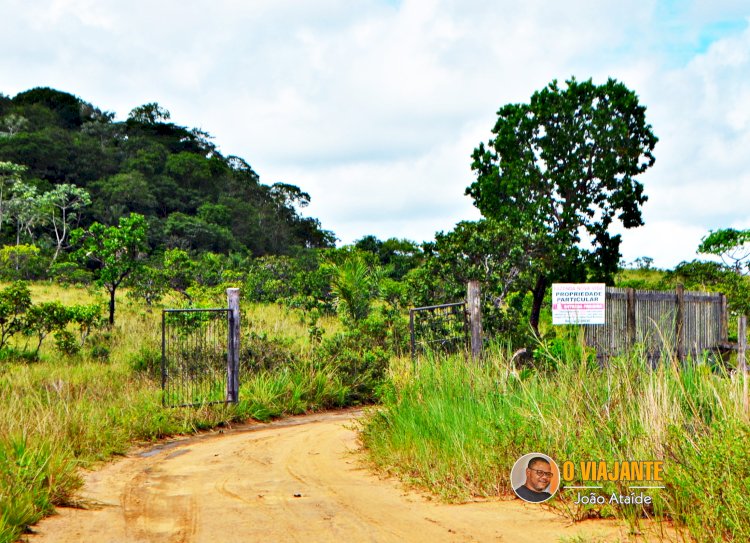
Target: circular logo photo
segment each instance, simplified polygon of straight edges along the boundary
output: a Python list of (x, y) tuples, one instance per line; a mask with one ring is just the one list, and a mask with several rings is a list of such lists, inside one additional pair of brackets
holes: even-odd
[(524, 501), (532, 503), (539, 503), (547, 501), (557, 492), (560, 482), (560, 476), (558, 466), (552, 458), (542, 453), (528, 453), (519, 458), (515, 463), (511, 471), (511, 484), (516, 495)]

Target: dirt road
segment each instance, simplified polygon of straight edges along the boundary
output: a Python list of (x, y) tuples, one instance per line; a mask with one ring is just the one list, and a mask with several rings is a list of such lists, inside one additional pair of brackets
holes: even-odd
[(355, 432), (352, 428), (352, 411), (291, 419), (277, 423), (175, 441), (150, 450), (137, 453), (87, 475), (82, 496), (94, 509), (66, 509), (37, 525), (28, 540), (33, 543), (90, 541), (100, 543), (161, 542), (360, 542), (439, 542), (494, 541), (528, 543), (555, 542), (586, 534), (586, 541), (627, 541), (625, 533), (613, 523), (599, 521), (571, 526), (563, 519), (539, 507), (512, 500), (454, 505), (441, 504), (404, 489), (397, 481), (380, 479), (364, 468)]

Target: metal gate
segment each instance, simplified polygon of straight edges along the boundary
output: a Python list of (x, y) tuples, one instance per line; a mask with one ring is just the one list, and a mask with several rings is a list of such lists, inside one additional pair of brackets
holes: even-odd
[(437, 350), (451, 352), (457, 352), (467, 347), (469, 336), (469, 328), (465, 302), (454, 303), (414, 308), (410, 309), (410, 322), (411, 354), (413, 359), (420, 352), (424, 352), (428, 350)]
[(172, 407), (202, 405), (212, 403), (224, 403), (232, 400), (230, 393), (230, 384), (233, 377), (231, 371), (231, 358), (228, 352), (231, 341), (230, 332), (233, 328), (234, 312), (227, 308), (214, 309), (165, 309), (162, 313), (162, 360), (161, 369), (162, 401), (163, 405)]

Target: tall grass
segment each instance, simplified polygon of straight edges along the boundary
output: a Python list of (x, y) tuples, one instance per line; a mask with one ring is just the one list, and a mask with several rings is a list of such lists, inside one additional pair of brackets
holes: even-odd
[[(145, 442), (169, 435), (182, 434), (251, 418), (261, 420), (323, 408), (345, 405), (351, 401), (350, 388), (342, 372), (332, 363), (313, 360), (304, 320), (294, 312), (275, 306), (246, 305), (242, 323), (244, 331), (275, 338), (292, 353), (291, 362), (243, 376), (239, 404), (182, 409), (162, 408), (160, 383), (146, 372), (136, 371), (159, 357), (160, 312), (118, 296), (116, 327), (99, 332), (82, 355), (64, 358), (45, 343), (38, 360), (4, 358), (0, 363), (0, 543), (10, 543), (18, 539), (24, 528), (52, 512), (54, 506), (75, 501), (75, 491), (82, 484), (76, 470), (126, 452), (135, 442)], [(67, 304), (89, 303), (102, 297), (96, 292), (38, 284), (31, 286), (33, 301), (60, 300)]]
[[(558, 492), (552, 505), (573, 520), (593, 516), (618, 516), (637, 530), (642, 518), (672, 519), (680, 530), (697, 541), (750, 541), (750, 450), (747, 446), (750, 425), (740, 403), (741, 383), (726, 373), (716, 372), (704, 360), (686, 364), (664, 363), (654, 371), (639, 353), (615, 359), (601, 369), (574, 339), (555, 353), (545, 352), (552, 370), (515, 369), (507, 352), (497, 348), (482, 365), (467, 363), (463, 357), (431, 357), (414, 366), (406, 362), (392, 368), (392, 378), (382, 408), (373, 410), (364, 424), (363, 439), (376, 465), (420, 486), (436, 489), (447, 500), (463, 500), (473, 496), (512, 496), (509, 475), (514, 462), (525, 453), (540, 451), (560, 461), (593, 461), (663, 460), (665, 468), (665, 489), (647, 491), (655, 499), (653, 505), (574, 505), (572, 490)], [(606, 482), (602, 494), (629, 493), (622, 483)]]

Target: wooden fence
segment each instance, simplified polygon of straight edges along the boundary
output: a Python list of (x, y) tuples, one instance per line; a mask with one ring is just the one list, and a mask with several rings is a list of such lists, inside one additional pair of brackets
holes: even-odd
[(655, 364), (663, 355), (675, 354), (682, 361), (688, 356), (696, 358), (706, 351), (715, 350), (719, 345), (728, 343), (727, 298), (722, 294), (686, 291), (679, 285), (675, 291), (653, 291), (606, 287), (605, 325), (588, 325), (584, 327), (586, 343), (596, 348), (598, 358), (603, 359), (626, 351), (636, 345), (641, 345), (650, 361)]

